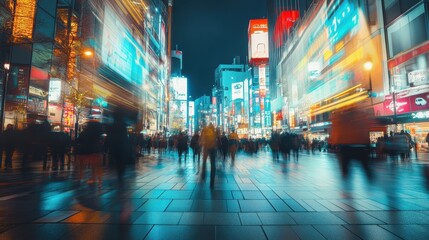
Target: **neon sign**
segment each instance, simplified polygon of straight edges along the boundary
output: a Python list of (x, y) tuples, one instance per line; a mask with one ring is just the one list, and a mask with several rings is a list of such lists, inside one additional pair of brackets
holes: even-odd
[(339, 5), (333, 5), (334, 8), (337, 7), (332, 13), (329, 17), (325, 23), (326, 27), (327, 27), (329, 39), (331, 44), (334, 45), (343, 38), (356, 27), (358, 26), (358, 13), (357, 8), (353, 5), (347, 0)]

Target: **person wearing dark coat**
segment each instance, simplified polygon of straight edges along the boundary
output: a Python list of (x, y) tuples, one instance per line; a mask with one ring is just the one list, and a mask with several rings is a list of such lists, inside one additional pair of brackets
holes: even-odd
[(102, 139), (103, 129), (101, 123), (94, 121), (89, 121), (83, 131), (80, 134), (76, 142), (77, 144), (77, 153), (79, 169), (79, 179), (82, 179), (83, 172), (83, 168), (88, 165), (92, 170), (92, 177), (88, 181), (88, 183), (93, 183), (97, 180), (100, 187), (101, 186), (102, 166), (102, 153), (103, 143)]
[(69, 135), (64, 132), (51, 132), (50, 135), (50, 146), (52, 158), (53, 165), (52, 170), (57, 170), (58, 168), (59, 163), (60, 165), (60, 170), (64, 170), (64, 160), (67, 150), (70, 146), (71, 143), (71, 139)]
[(126, 124), (124, 120), (121, 112), (116, 112), (114, 115), (114, 123), (111, 125), (110, 130), (107, 134), (106, 143), (108, 147), (108, 151), (112, 162), (116, 168), (118, 180), (121, 182), (122, 181), (125, 169), (125, 165), (128, 159), (129, 153), (129, 138)]
[(182, 133), (181, 132), (178, 136), (177, 143), (177, 147), (179, 158), (179, 162), (181, 162), (181, 158), (183, 153), (185, 154), (185, 158), (184, 156), (185, 162), (186, 162), (188, 150), (188, 140), (186, 135)]
[(199, 136), (198, 132), (194, 132), (196, 133), (192, 136), (190, 146), (192, 148), (193, 152), (193, 161), (195, 161), (195, 157), (197, 156), (198, 158), (198, 162), (200, 162), (201, 151), (201, 147), (199, 141)]
[(229, 143), (228, 138), (225, 134), (225, 132), (224, 131), (220, 139), (221, 150), (223, 158), (223, 161), (225, 161), (227, 156), (229, 152)]
[[(12, 167), (12, 157), (15, 149), (16, 139), (16, 135), (12, 124), (8, 124), (6, 130), (3, 132), (1, 140), (2, 150), (1, 154), (3, 154), (3, 150), (5, 153), (5, 169), (11, 169)], [(1, 167), (1, 163), (0, 161), (0, 165)]]

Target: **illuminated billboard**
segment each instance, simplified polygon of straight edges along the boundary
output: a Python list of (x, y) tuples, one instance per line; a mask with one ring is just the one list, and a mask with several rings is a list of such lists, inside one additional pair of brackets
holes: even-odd
[(295, 23), (299, 18), (300, 14), (298, 10), (287, 10), (281, 12), (276, 20), (276, 21), (274, 29), (274, 41), (275, 45), (277, 48), (283, 45), (283, 38), (286, 33), (288, 33)]
[(359, 27), (359, 17), (358, 8), (351, 3), (347, 0), (345, 0), (338, 6), (334, 8), (328, 10), (328, 14), (329, 18), (326, 20), (325, 24), (328, 31), (329, 40), (331, 45), (335, 45), (339, 41), (344, 38), (347, 34), (352, 33), (358, 29), (354, 27)]
[(187, 99), (187, 78), (183, 77), (173, 77), (171, 81), (172, 94), (173, 98), (172, 100), (179, 100), (186, 101)]
[(267, 63), (269, 58), (268, 37), (268, 19), (254, 19), (250, 20), (248, 32), (249, 36), (249, 51), (250, 61), (252, 64), (256, 64)]
[(244, 93), (244, 89), (243, 82), (237, 82), (239, 83), (234, 83), (231, 85), (232, 93), (232, 100), (241, 99), (243, 99)]
[(49, 83), (49, 96), (48, 98), (50, 103), (59, 103), (61, 100), (61, 94), (62, 88), (61, 79), (55, 78), (51, 78), (50, 82)]
[(143, 50), (141, 46), (134, 38), (126, 26), (108, 5), (106, 5), (104, 15), (104, 20), (101, 57), (104, 64), (111, 69), (123, 77), (128, 82), (138, 85), (142, 85), (143, 71), (145, 65)]

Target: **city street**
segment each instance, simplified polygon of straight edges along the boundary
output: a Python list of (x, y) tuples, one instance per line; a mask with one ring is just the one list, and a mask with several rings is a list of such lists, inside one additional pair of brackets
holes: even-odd
[[(270, 152), (262, 151), (253, 156), (243, 153), (238, 154), (235, 164), (218, 162), (215, 189), (210, 190), (208, 177), (205, 182), (200, 179), (199, 165), (188, 158), (187, 162), (179, 164), (175, 154), (160, 156), (156, 154), (140, 158), (136, 166), (128, 166), (124, 182), (119, 184), (114, 170), (105, 167), (101, 189), (97, 185), (78, 181), (72, 170), (58, 171), (41, 171), (42, 167), (37, 165), (29, 172), (23, 172), (18, 169), (0, 171), (0, 239), (209, 239), (429, 239), (429, 157), (426, 153), (418, 156), (418, 161), (413, 154), (411, 160), (372, 160), (366, 168), (359, 162), (352, 162), (347, 166), (341, 166), (333, 153), (301, 153), (299, 161), (273, 161)], [(211, 171), (209, 163), (206, 170)]]

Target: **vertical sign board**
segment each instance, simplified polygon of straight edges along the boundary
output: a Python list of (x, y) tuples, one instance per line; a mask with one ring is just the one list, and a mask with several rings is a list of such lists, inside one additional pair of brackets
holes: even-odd
[(260, 65), (259, 66), (259, 85), (260, 93), (259, 91), (260, 98), (264, 98), (266, 95), (266, 69), (264, 64)]
[(263, 64), (267, 63), (269, 58), (268, 29), (268, 19), (253, 19), (249, 21), (248, 38), (249, 45), (248, 48), (250, 60), (250, 63), (254, 65)]

